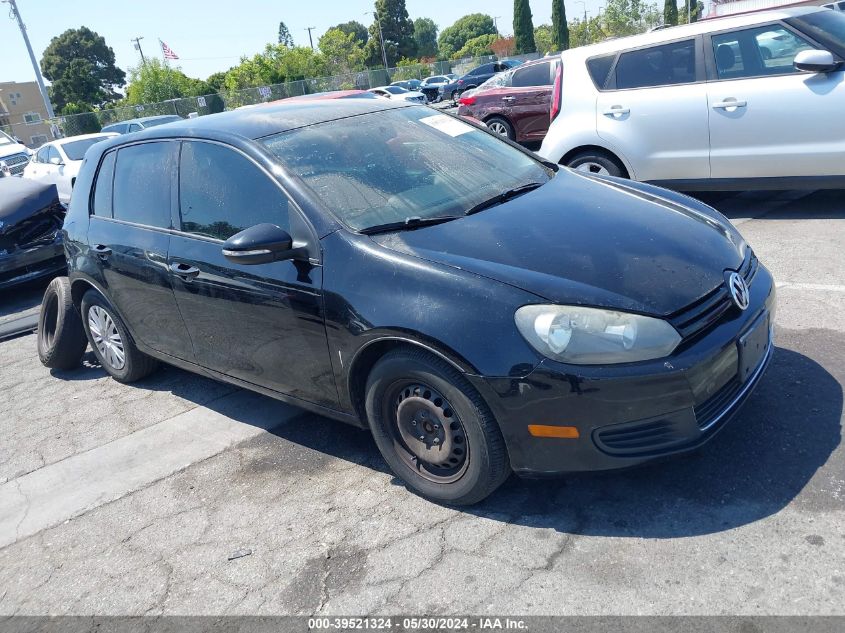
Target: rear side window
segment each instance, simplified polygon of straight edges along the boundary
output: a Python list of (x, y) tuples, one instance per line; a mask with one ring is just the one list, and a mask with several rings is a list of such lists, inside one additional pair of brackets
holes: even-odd
[(695, 43), (693, 39), (649, 48), (622, 53), (616, 67), (616, 89), (643, 88), (695, 82)]
[(601, 90), (605, 88), (610, 72), (612, 66), (616, 56), (615, 54), (610, 54), (605, 56), (590, 58), (587, 62), (588, 71), (596, 87)]
[(544, 86), (552, 85), (553, 82), (551, 78), (550, 68), (551, 64), (547, 62), (532, 65), (525, 68), (518, 69), (514, 71), (512, 83), (513, 87), (521, 87)]
[(98, 172), (94, 190), (94, 198), (92, 208), (92, 214), (101, 217), (112, 217), (112, 190), (116, 152), (112, 151), (105, 155)]
[(171, 224), (171, 175), (173, 171), (173, 142), (158, 142), (130, 146), (122, 148), (117, 152), (113, 190), (113, 218), (153, 227), (169, 228)]
[(181, 231), (207, 237), (224, 240), (249, 227), (264, 223), (274, 224), (289, 231), (289, 218), (288, 199), (274, 182), (256, 165), (242, 155), (229, 148), (216, 144), (200, 142), (183, 142), (180, 163), (180, 197)]

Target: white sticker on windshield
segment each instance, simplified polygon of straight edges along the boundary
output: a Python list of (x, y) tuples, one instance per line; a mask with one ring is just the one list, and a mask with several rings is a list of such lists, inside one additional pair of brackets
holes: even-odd
[(436, 129), (452, 137), (456, 137), (466, 133), (474, 131), (474, 127), (448, 115), (440, 114), (420, 119), (420, 122)]

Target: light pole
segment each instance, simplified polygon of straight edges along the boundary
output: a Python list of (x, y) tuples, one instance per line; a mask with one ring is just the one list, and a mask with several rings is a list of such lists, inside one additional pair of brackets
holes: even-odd
[(381, 25), (380, 18), (377, 12), (365, 12), (365, 15), (373, 15), (377, 21), (378, 26), (383, 59), (385, 71), (387, 72), (388, 66), (386, 52), (384, 42), (382, 29)]
[(314, 50), (314, 48), (312, 36), (312, 30), (315, 30), (316, 27), (307, 27), (306, 30), (308, 31), (309, 37), (310, 47), (311, 45), (312, 50)]
[(11, 5), (12, 14), (16, 19), (25, 42), (36, 77), (37, 82), (44, 102), (49, 119), (53, 119), (55, 116), (44, 82), (27, 34), (26, 29), (19, 11), (16, 4), (16, 0), (1, 0), (7, 2)]
[(142, 36), (140, 36), (135, 38), (131, 38), (130, 41), (134, 42), (134, 47), (139, 51), (142, 61), (142, 65), (145, 65), (146, 61), (141, 47), (140, 40), (145, 38)]
[(588, 28), (587, 15), (586, 4), (584, 0), (576, 0), (573, 4), (582, 4), (584, 7), (584, 46), (588, 43), (587, 35), (588, 37)]

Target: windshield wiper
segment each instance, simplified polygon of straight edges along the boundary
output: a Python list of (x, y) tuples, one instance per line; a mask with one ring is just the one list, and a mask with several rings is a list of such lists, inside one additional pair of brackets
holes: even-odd
[(491, 207), (499, 205), (521, 194), (529, 192), (542, 186), (547, 183), (533, 182), (510, 189), (491, 198), (475, 205), (466, 211), (465, 215), (469, 216)]
[(394, 222), (371, 226), (360, 230), (359, 232), (367, 235), (413, 229), (421, 227), (434, 225), (446, 222), (463, 217), (461, 214), (454, 216), (446, 216), (430, 217), (424, 218), (417, 216), (408, 217), (401, 221)]

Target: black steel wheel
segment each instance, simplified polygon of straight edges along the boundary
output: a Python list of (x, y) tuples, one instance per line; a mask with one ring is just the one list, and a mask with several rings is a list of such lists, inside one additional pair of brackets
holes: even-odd
[(386, 354), (373, 368), (368, 377), (365, 402), (367, 417), (375, 440), (385, 460), (393, 471), (413, 491), (432, 500), (453, 505), (468, 505), (483, 500), (506, 479), (510, 472), (504, 440), (497, 424), (485, 402), (460, 371), (444, 360), (421, 349), (401, 348)]

